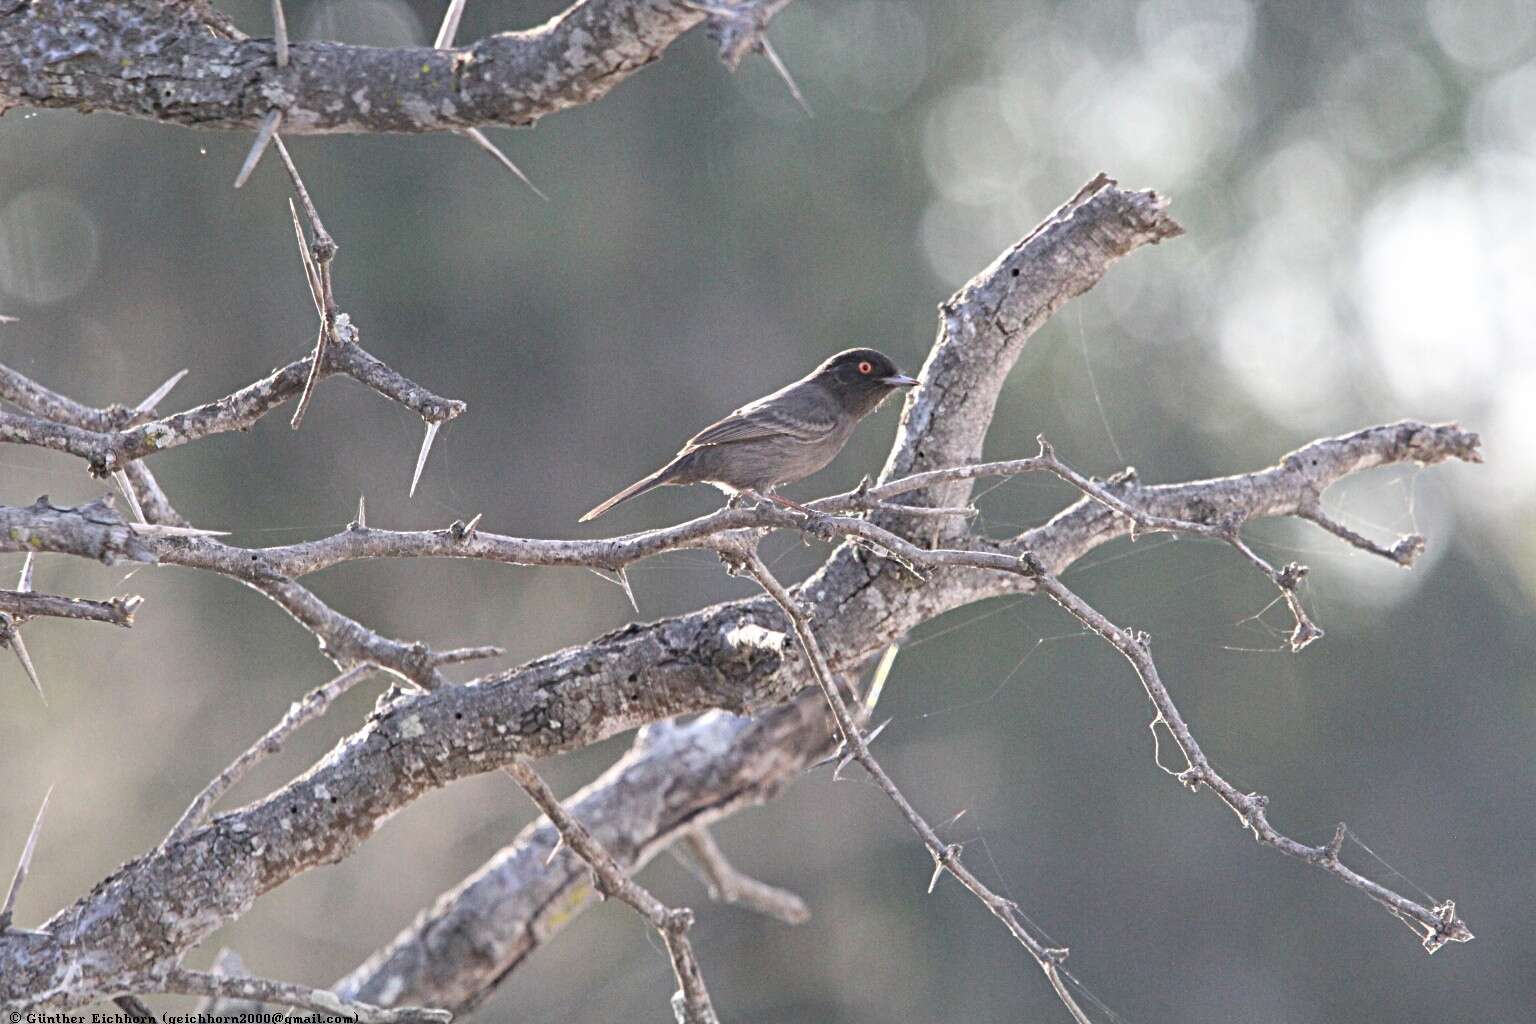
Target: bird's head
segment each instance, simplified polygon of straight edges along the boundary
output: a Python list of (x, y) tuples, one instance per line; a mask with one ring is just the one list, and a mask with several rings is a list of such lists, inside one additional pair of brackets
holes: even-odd
[(829, 358), (816, 370), (814, 377), (840, 398), (846, 407), (861, 415), (873, 409), (894, 390), (914, 386), (919, 383), (916, 379), (903, 374), (890, 358), (874, 349), (858, 348), (844, 351)]

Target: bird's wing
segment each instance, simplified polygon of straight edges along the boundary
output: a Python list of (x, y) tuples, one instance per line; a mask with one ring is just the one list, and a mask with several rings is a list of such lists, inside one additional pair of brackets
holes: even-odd
[(777, 437), (808, 444), (824, 440), (837, 429), (839, 410), (835, 399), (819, 385), (805, 382), (796, 383), (744, 406), (701, 431), (689, 440), (684, 450), (726, 443), (773, 437)]

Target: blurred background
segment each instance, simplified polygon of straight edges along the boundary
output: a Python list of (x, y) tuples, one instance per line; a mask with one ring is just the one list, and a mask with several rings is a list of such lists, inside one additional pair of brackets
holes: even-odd
[[(373, 526), (433, 528), (483, 512), (485, 529), (541, 537), (593, 536), (679, 520), (719, 504), (710, 489), (665, 489), (580, 528), (579, 513), (659, 463), (697, 427), (852, 344), (875, 344), (915, 371), (933, 339), (936, 305), (1099, 170), (1168, 194), (1188, 236), (1132, 256), (1035, 336), (1003, 395), (988, 456), (1029, 455), (1041, 430), (1078, 469), (1102, 475), (1133, 463), (1149, 483), (1255, 469), (1312, 438), (1399, 418), (1456, 419), (1483, 433), (1487, 465), (1376, 471), (1331, 492), (1329, 508), (1378, 540), (1421, 530), (1431, 547), (1412, 573), (1347, 548), (1305, 523), (1259, 523), (1249, 534), (1264, 554), (1312, 566), (1304, 598), (1328, 637), (1297, 656), (1282, 650), (1289, 624), (1268, 583), (1224, 547), (1159, 537), (1100, 549), (1066, 576), (1112, 619), (1151, 631), (1163, 673), (1216, 765), (1238, 785), (1268, 792), (1276, 826), (1316, 843), (1342, 818), (1391, 868), (1351, 844), (1345, 860), (1404, 892), (1454, 898), (1478, 939), (1427, 959), (1409, 931), (1357, 892), (1255, 844), (1210, 795), (1190, 796), (1153, 766), (1146, 699), (1123, 661), (1052, 606), (1018, 598), (969, 607), (916, 631), (886, 688), (880, 753), (916, 805), (966, 846), (967, 861), (1065, 946), (1103, 1021), (1527, 1020), (1536, 999), (1532, 773), (1536, 742), (1536, 287), (1536, 8), (1526, 0), (1377, 2), (797, 0), (769, 32), (816, 115), (805, 116), (762, 57), (730, 76), (698, 31), (599, 103), (493, 136), (550, 197), (544, 203), (463, 138), (294, 138), (291, 147), (340, 250), (336, 292), (374, 354), (470, 410), (441, 433), (416, 498), (406, 497), (422, 424), (350, 381), (325, 382), (298, 435), (285, 416), (155, 458), (152, 466), (184, 514), (251, 546), (298, 541), (342, 528), (364, 494)], [(85, 402), (136, 402), (182, 366), (192, 371), (161, 410), (212, 400), (308, 350), (315, 330), (286, 208), (287, 182), (270, 155), (241, 192), (230, 187), (251, 138), (96, 116), (14, 110), (0, 121), (0, 314), (0, 360)], [(135, 628), (38, 621), (25, 634), (50, 699), (44, 708), (9, 655), (0, 659), (0, 867), (8, 873), (45, 790), (57, 787), (18, 923), (33, 926), (161, 837), (196, 790), (333, 669), (282, 611), (231, 581), (175, 568), (110, 569), (57, 555), (39, 560), (38, 589), (84, 596), (143, 593)], [(876, 789), (820, 772), (717, 832), (740, 867), (805, 895), (814, 919), (797, 930), (706, 899), (667, 857), (642, 876), (665, 899), (698, 907), (697, 940), (718, 1006), (739, 1021), (1065, 1020), (1034, 964), (972, 899), (946, 880), (928, 897), (929, 859)], [(197, 967), (231, 944), (255, 973), (323, 985), (345, 973), (512, 837), (531, 815), (503, 778), (458, 783), (411, 806), (350, 860), (285, 884), (190, 957)], [(343, 566), (307, 581), (338, 608), (386, 634), (440, 644), (502, 643), (510, 665), (633, 619), (622, 590), (590, 573), (426, 561)], [(656, 940), (626, 907), (598, 906), (508, 979), (476, 1019), (564, 1022), (662, 1018), (672, 981)], [(430, 41), (443, 5), (392, 0), (288, 1), (293, 35), (393, 46)], [(650, 560), (631, 573), (645, 619), (751, 592), (697, 552)], [(0, 503), (81, 502), (105, 491), (77, 462), (35, 448), (0, 449)], [(378, 687), (354, 694), (241, 787), (241, 802), (281, 785), (358, 725)], [(983, 529), (1007, 535), (1042, 520), (1073, 497), (1049, 480), (980, 485)], [(869, 421), (834, 466), (790, 493), (827, 494), (880, 467), (897, 423), (894, 404)], [(538, 24), (562, 3), (470, 3), (459, 38)], [(544, 766), (562, 793), (586, 782), (628, 745), (628, 736)], [(772, 552), (786, 577), (809, 573), (826, 551), (780, 538)], [(265, 2), (224, 4), (248, 33), (270, 33)]]

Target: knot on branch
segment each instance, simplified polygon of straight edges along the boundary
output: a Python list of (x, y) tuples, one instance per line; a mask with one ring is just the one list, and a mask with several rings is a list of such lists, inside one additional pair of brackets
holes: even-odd
[(456, 542), (463, 542), (473, 538), (481, 518), (483, 514), (477, 514), (467, 523), (461, 520), (455, 520), (448, 529), (449, 536)]
[(1424, 553), (1427, 543), (1426, 538), (1418, 534), (1409, 534), (1401, 537), (1389, 551), (1389, 558), (1397, 564), (1405, 568), (1411, 568), (1419, 556)]
[(1266, 795), (1260, 793), (1253, 792), (1246, 794), (1241, 806), (1240, 818), (1244, 828), (1254, 833), (1256, 838), (1262, 841), (1263, 837), (1263, 831), (1267, 828), (1266, 811), (1269, 799)]
[(1282, 568), (1275, 576), (1275, 583), (1282, 589), (1288, 591), (1295, 591), (1301, 582), (1309, 572), (1309, 568), (1301, 563), (1291, 562)]
[(790, 0), (719, 0), (709, 3), (696, 0), (688, 5), (708, 15), (707, 34), (718, 45), (720, 59), (733, 72), (737, 70), (742, 60), (750, 53), (764, 50), (763, 34), (769, 22)]
[(1447, 900), (1431, 908), (1438, 923), (1434, 930), (1425, 935), (1423, 946), (1428, 953), (1432, 954), (1448, 942), (1466, 942), (1475, 937), (1468, 927), (1457, 917), (1455, 900)]
[(682, 907), (668, 910), (664, 918), (663, 927), (670, 934), (674, 936), (680, 936), (686, 933), (693, 925), (695, 918), (693, 911), (689, 908)]
[(1046, 577), (1048, 573), (1047, 567), (1037, 554), (1032, 551), (1026, 550), (1017, 557), (1021, 574), (1027, 578), (1038, 579)]
[(1178, 782), (1192, 792), (1198, 792), (1200, 786), (1207, 781), (1206, 772), (1201, 768), (1192, 765), (1175, 776)]

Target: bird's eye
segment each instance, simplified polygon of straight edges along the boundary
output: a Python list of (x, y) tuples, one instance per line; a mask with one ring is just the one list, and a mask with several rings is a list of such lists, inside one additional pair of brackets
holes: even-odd
[(861, 374), (866, 375), (872, 373), (873, 369), (872, 363), (868, 361), (863, 361), (858, 364), (858, 369)]

